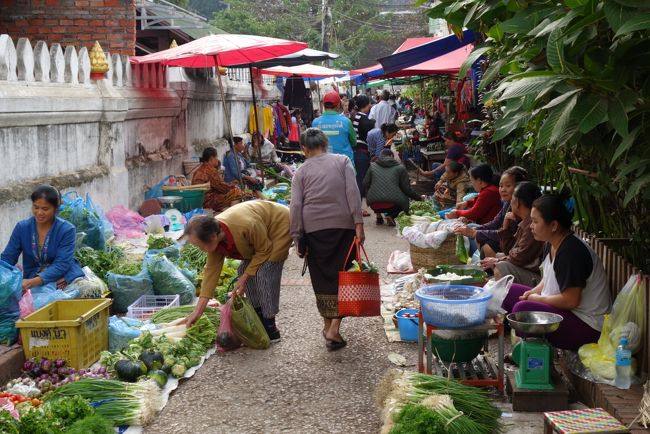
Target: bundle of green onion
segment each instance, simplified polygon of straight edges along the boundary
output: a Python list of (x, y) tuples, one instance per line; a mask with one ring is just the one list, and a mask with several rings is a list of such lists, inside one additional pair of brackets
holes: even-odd
[(112, 422), (114, 426), (130, 425), (143, 426), (151, 422), (162, 406), (160, 389), (154, 381), (148, 380), (135, 383), (127, 383), (115, 380), (101, 379), (81, 379), (81, 380), (63, 385), (55, 390), (48, 399), (54, 400), (64, 397), (79, 396), (90, 401), (95, 408), (96, 413)]

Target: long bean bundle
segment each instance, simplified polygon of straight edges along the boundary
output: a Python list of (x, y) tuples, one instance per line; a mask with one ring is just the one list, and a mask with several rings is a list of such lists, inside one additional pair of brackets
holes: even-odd
[(78, 381), (61, 386), (53, 392), (49, 399), (55, 400), (63, 397), (80, 396), (90, 401), (95, 408), (96, 413), (112, 422), (114, 426), (131, 425), (144, 426), (151, 422), (159, 409), (161, 400), (160, 389), (155, 382), (149, 380), (136, 383), (126, 383), (114, 380), (83, 379)]

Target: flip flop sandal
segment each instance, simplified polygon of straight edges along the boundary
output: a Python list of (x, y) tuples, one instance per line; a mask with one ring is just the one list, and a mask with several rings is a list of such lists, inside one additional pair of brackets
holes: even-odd
[(329, 340), (326, 345), (327, 349), (330, 351), (335, 351), (339, 350), (343, 348), (347, 345), (347, 341), (343, 340), (339, 341), (333, 341)]

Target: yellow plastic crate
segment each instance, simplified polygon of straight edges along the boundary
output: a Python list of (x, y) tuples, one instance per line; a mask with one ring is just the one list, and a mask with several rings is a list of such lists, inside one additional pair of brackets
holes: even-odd
[(23, 319), (16, 322), (16, 327), (20, 329), (24, 353), (26, 358), (37, 357), (46, 357), (50, 359), (65, 359), (70, 366), (76, 369), (87, 368), (99, 359), (100, 353), (108, 348), (108, 328), (109, 310), (112, 300), (108, 299), (84, 299), (80, 300), (60, 300), (49, 304), (29, 315)]

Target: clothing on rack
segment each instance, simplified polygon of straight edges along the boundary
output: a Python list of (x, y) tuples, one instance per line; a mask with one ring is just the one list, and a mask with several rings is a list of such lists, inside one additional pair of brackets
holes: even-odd
[[(273, 113), (273, 109), (269, 105), (262, 106), (258, 103), (257, 108), (258, 124), (264, 137), (271, 137), (275, 130)], [(255, 112), (254, 107), (251, 107), (249, 117), (249, 131), (251, 134), (257, 132), (257, 129), (255, 123)]]

